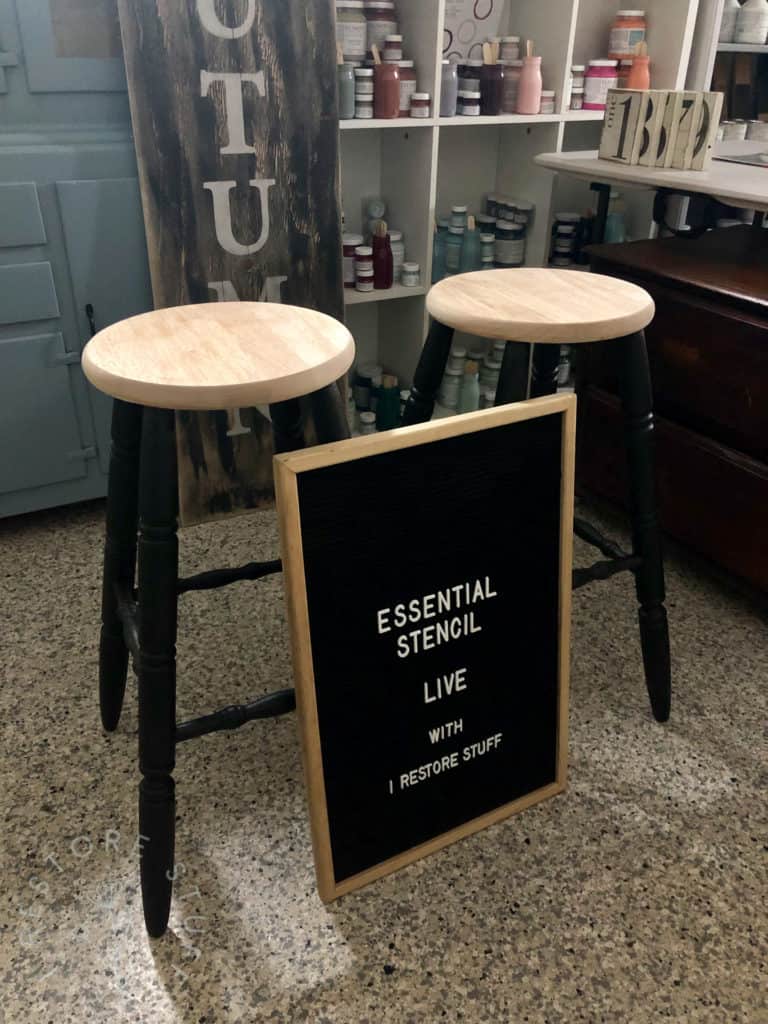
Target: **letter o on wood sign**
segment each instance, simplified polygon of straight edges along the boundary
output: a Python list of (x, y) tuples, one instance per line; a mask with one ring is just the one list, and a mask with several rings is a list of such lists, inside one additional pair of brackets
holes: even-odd
[[(336, 93), (334, 0), (173, 0), (118, 0), (155, 307), (214, 301), (268, 301), (307, 306), (343, 319)], [(263, 504), (272, 500), (271, 432), (268, 420), (257, 410), (225, 410), (208, 414), (178, 413), (181, 521), (191, 523)]]

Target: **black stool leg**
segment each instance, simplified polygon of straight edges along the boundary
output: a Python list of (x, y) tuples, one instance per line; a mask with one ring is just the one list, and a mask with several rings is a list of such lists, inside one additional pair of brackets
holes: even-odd
[(178, 550), (177, 528), (178, 494), (174, 411), (144, 409), (142, 437), (140, 479), (139, 594), (139, 757), (142, 776), (139, 794), (139, 824), (141, 852), (141, 880), (145, 922), (150, 936), (159, 937), (166, 929), (170, 910), (174, 857), (175, 805), (173, 773), (175, 762), (175, 713)]
[(532, 365), (530, 397), (535, 398), (556, 394), (560, 360), (560, 346), (556, 344), (539, 344), (534, 346)]
[(270, 415), (272, 423), (275, 455), (305, 448), (305, 439), (303, 417), (300, 400), (297, 398), (270, 405)]
[(499, 406), (527, 400), (528, 392), (531, 356), (531, 345), (527, 343), (513, 342), (508, 341), (505, 347), (496, 394), (495, 406)]
[(403, 414), (402, 425), (407, 426), (430, 421), (434, 410), (435, 402), (443, 377), (449, 356), (455, 330), (432, 319), (429, 332), (416, 369), (411, 393)]
[(338, 383), (334, 383), (314, 393), (310, 397), (318, 442), (322, 444), (346, 439), (350, 437), (350, 432), (344, 405), (342, 401), (340, 389)]
[(629, 473), (634, 553), (643, 560), (635, 573), (639, 610), (640, 633), (646, 681), (654, 716), (660, 723), (669, 719), (671, 704), (671, 669), (668, 624), (665, 606), (665, 586), (662, 539), (657, 512), (653, 449), (654, 426), (652, 388), (644, 332), (639, 332), (619, 342), (622, 362), (622, 400)]
[(137, 540), (139, 451), (140, 445), (142, 410), (139, 406), (115, 400), (112, 415), (112, 438), (108, 490), (102, 592), (102, 622), (99, 653), (99, 694), (101, 721), (105, 730), (114, 731), (118, 725), (124, 698), (129, 653), (124, 641), (123, 630), (117, 612), (116, 583), (124, 584), (129, 590), (134, 586)]

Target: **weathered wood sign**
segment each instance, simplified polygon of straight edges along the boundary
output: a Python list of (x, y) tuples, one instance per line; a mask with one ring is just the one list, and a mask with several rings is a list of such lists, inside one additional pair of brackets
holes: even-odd
[[(213, 301), (262, 300), (309, 306), (342, 319), (343, 312), (338, 164), (334, 8), (331, 0), (118, 0), (140, 177), (155, 307)], [(181, 515), (185, 524), (261, 504), (272, 498), (270, 425), (256, 409), (178, 416)]]
[(573, 507), (575, 398), (556, 396), (277, 457), (275, 472), (295, 673), (319, 890), (323, 899), (330, 900), (562, 790), (565, 786)]

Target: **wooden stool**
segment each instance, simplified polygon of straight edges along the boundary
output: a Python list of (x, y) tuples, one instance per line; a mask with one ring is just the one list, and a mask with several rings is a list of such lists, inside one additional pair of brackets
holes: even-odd
[(634, 572), (638, 599), (641, 644), (647, 686), (654, 715), (659, 722), (669, 719), (671, 699), (671, 671), (661, 534), (657, 516), (653, 459), (653, 417), (652, 392), (644, 332), (656, 312), (652, 299), (643, 289), (610, 276), (554, 269), (487, 270), (447, 278), (432, 288), (426, 301), (433, 320), (415, 375), (411, 397), (404, 414), (404, 426), (425, 421), (431, 417), (456, 329), (478, 336), (526, 344), (506, 344), (496, 401), (497, 405), (550, 394), (556, 390), (560, 345), (615, 340), (620, 346), (622, 370), (622, 399), (629, 470), (633, 542), (633, 554), (625, 553), (586, 522), (576, 519), (574, 532), (610, 559), (574, 573), (574, 589), (625, 570)]
[[(161, 936), (167, 927), (172, 895), (175, 808), (173, 772), (176, 744), (211, 732), (238, 727), (248, 721), (283, 714), (296, 707), (292, 689), (184, 723), (175, 722), (177, 599), (184, 592), (211, 589), (240, 580), (253, 580), (282, 570), (278, 561), (204, 573), (188, 579), (178, 579), (178, 490), (174, 410), (221, 410), (269, 404), (277, 452), (303, 447), (300, 396), (310, 394), (318, 439), (322, 442), (348, 437), (345, 413), (336, 382), (349, 368), (354, 358), (354, 340), (343, 325), (319, 312), (277, 304), (240, 302), (196, 305), (155, 311), (117, 323), (94, 337), (84, 351), (82, 365), (87, 378), (114, 401), (103, 583), (99, 675), (100, 710), (105, 730), (116, 729), (123, 704), (129, 652), (139, 681), (139, 830), (141, 838), (141, 880), (145, 922), (150, 936)], [(138, 590), (134, 589), (138, 531)]]

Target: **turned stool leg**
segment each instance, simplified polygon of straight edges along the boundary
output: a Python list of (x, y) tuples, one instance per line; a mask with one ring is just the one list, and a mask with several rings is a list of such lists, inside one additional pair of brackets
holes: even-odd
[(141, 852), (141, 880), (145, 922), (150, 936), (157, 937), (165, 932), (170, 911), (174, 857), (175, 807), (173, 772), (175, 761), (175, 714), (178, 552), (177, 526), (178, 494), (174, 411), (146, 408), (143, 420), (140, 477), (139, 596), (139, 757), (142, 776), (139, 794), (139, 824)]
[(658, 522), (653, 449), (654, 426), (652, 388), (644, 332), (639, 332), (619, 341), (622, 364), (622, 399), (629, 474), (634, 553), (643, 560), (635, 573), (642, 649), (646, 681), (654, 715), (660, 723), (669, 719), (671, 705), (671, 672), (669, 634), (665, 602), (665, 585), (661, 529)]
[(323, 444), (346, 439), (350, 437), (350, 432), (345, 409), (338, 383), (334, 383), (314, 393), (310, 397), (318, 443)]
[(99, 695), (101, 719), (105, 730), (114, 731), (118, 726), (125, 691), (129, 652), (124, 641), (123, 628), (117, 612), (116, 586), (121, 583), (129, 593), (134, 586), (137, 540), (139, 451), (140, 446), (142, 410), (139, 406), (115, 400), (112, 417), (112, 438), (108, 490), (102, 592), (102, 622), (99, 652)]
[(528, 394), (531, 354), (532, 345), (525, 343), (508, 341), (505, 346), (496, 394), (495, 406), (499, 406), (527, 400)]
[(454, 334), (454, 330), (432, 319), (431, 326), (414, 375), (413, 387), (402, 418), (402, 426), (408, 426), (429, 421), (433, 415), (435, 403), (449, 357)]
[(530, 398), (537, 398), (542, 397), (556, 393), (560, 360), (560, 346), (556, 344), (540, 344), (535, 346), (532, 363)]

